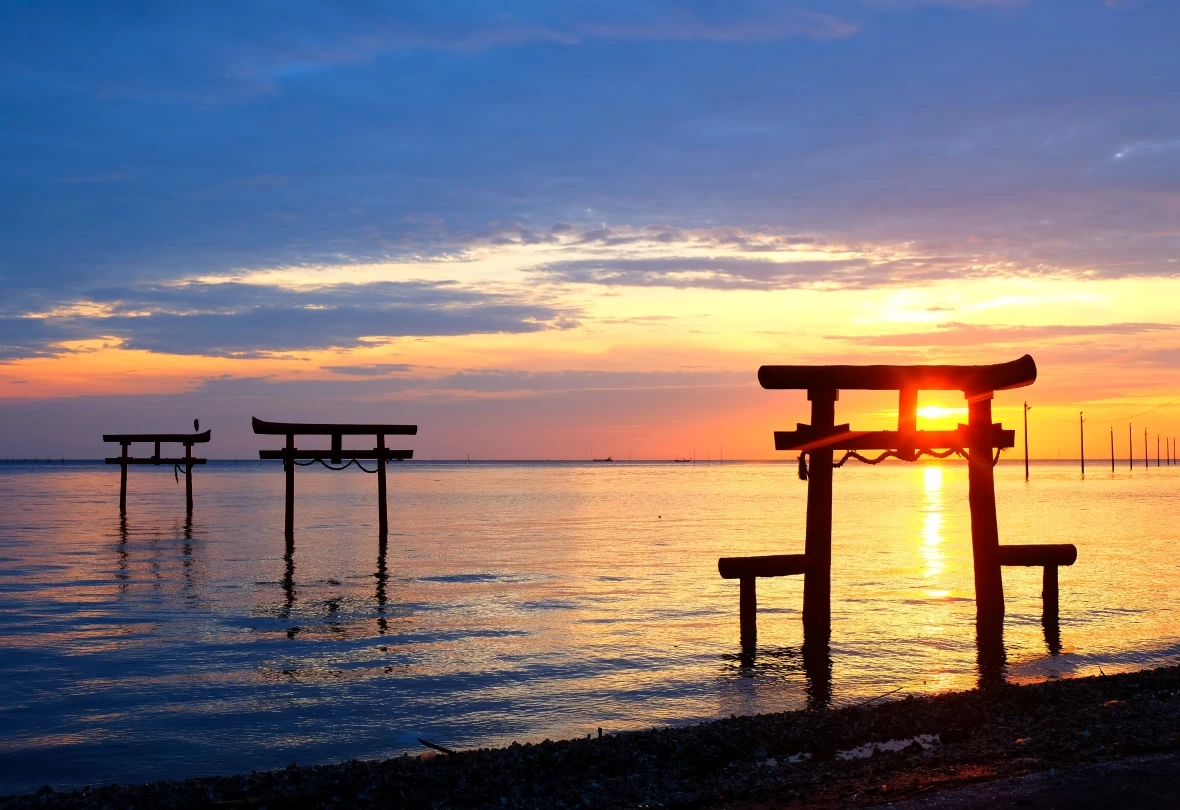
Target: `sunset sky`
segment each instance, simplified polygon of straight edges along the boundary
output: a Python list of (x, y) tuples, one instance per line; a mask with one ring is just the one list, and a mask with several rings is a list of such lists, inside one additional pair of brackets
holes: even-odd
[[(996, 418), (1017, 429), (1027, 398), (1034, 457), (1077, 457), (1077, 412), (1087, 413), (1087, 455), (1107, 455), (1111, 419), (1125, 457), (1128, 415), (1138, 431), (1180, 437), (1180, 372), (1180, 3), (1169, 0), (813, 0), (808, 2), (431, 2), (425, 3), (237, 2), (229, 15), (206, 3), (4, 2), (0, 18), (0, 456), (102, 457), (104, 431), (187, 430), (195, 416), (213, 430), (210, 458), (255, 456), (248, 419), (417, 422), (418, 458), (634, 458), (774, 457), (772, 431), (808, 421), (805, 394), (761, 390), (755, 374), (762, 363), (994, 363), (1032, 354), (1041, 372), (1033, 388), (997, 395)], [(884, 428), (895, 422), (896, 395), (843, 394), (836, 415), (856, 428)], [(948, 409), (932, 428), (965, 420), (961, 395), (929, 393), (920, 402)]]

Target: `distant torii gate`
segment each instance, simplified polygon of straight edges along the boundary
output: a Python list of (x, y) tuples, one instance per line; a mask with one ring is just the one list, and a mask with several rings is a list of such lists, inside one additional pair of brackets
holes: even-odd
[[(847, 366), (762, 366), (757, 374), (763, 389), (806, 389), (811, 403), (811, 425), (798, 424), (796, 431), (775, 432), (775, 449), (800, 452), (801, 473), (808, 481), (805, 554), (719, 559), (720, 576), (739, 579), (742, 646), (752, 645), (756, 636), (756, 577), (804, 574), (803, 620), (805, 635), (824, 643), (830, 636), (832, 493), (835, 450), (848, 451), (841, 463), (861, 450), (885, 450), (884, 455), (914, 462), (922, 454), (944, 458), (955, 453), (966, 457), (969, 464), (969, 487), (977, 618), (989, 627), (1003, 623), (1004, 605), (1001, 565), (1044, 566), (1044, 600), (1045, 617), (1057, 618), (1057, 566), (1070, 565), (1077, 559), (1074, 545), (999, 545), (993, 470), (999, 450), (1014, 447), (1015, 433), (991, 422), (993, 392), (1031, 385), (1038, 372), (1033, 357), (1027, 355), (1010, 363), (976, 366)], [(835, 423), (835, 406), (840, 390), (899, 390), (899, 415), (897, 431), (853, 431)], [(918, 392), (922, 390), (961, 390), (968, 403), (968, 424), (951, 431), (916, 430)], [(804, 466), (803, 454), (810, 456), (810, 470)]]
[[(183, 467), (186, 477), (186, 509), (191, 514), (193, 507), (192, 474), (192, 465), (206, 464), (206, 459), (193, 457), (192, 451), (194, 443), (209, 443), (212, 431), (207, 430), (203, 432), (188, 434), (166, 434), (162, 433), (142, 434), (104, 434), (103, 438), (104, 442), (118, 442), (121, 446), (121, 456), (104, 458), (107, 464), (119, 464), (121, 468), (120, 491), (120, 513), (126, 513), (127, 474), (129, 465), (172, 465), (176, 473)], [(154, 454), (149, 458), (137, 458), (129, 456), (129, 448), (132, 443), (154, 443)], [(161, 443), (179, 443), (185, 447), (185, 456), (170, 458), (161, 457)]]
[[(283, 450), (259, 450), (260, 459), (283, 459), (286, 476), (285, 519), (285, 533), (289, 542), (293, 537), (294, 517), (294, 472), (296, 466), (307, 466), (317, 462), (331, 469), (341, 469), (354, 464), (363, 470), (377, 475), (379, 512), (379, 534), (383, 540), (388, 533), (386, 478), (386, 463), (390, 460), (407, 460), (413, 457), (413, 450), (398, 450), (386, 448), (385, 441), (387, 435), (417, 435), (417, 425), (281, 423), (270, 422), (251, 417), (254, 434), (269, 435), (285, 435), (286, 443)], [(331, 437), (331, 450), (300, 450), (295, 447), (295, 435), (326, 435)], [(375, 435), (376, 443), (374, 450), (346, 450), (342, 448), (343, 435)], [(359, 463), (362, 459), (375, 461), (375, 470), (367, 470)], [(343, 466), (329, 467), (329, 463)]]

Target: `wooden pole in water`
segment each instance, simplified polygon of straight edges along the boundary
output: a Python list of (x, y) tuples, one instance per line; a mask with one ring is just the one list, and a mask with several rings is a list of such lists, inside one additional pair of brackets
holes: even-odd
[(752, 576), (740, 577), (739, 609), (740, 623), (740, 645), (744, 651), (751, 651), (756, 648), (757, 627), (756, 578)]
[[(804, 581), (803, 619), (805, 638), (823, 642), (830, 638), (831, 611), (831, 551), (833, 468), (833, 449), (818, 449), (810, 452), (811, 461), (808, 480), (805, 550), (808, 566)], [(839, 397), (838, 391), (830, 389), (813, 389), (808, 391), (808, 398), (811, 402), (811, 429), (819, 435), (830, 433), (835, 425), (834, 407)]]
[(1084, 423), (1083, 412), (1079, 412), (1080, 449), (1081, 474), (1084, 476), (1085, 470), (1084, 442)]
[(128, 468), (129, 442), (121, 442), (121, 470), (120, 493), (120, 513), (126, 513), (126, 497)]
[(1133, 470), (1133, 442), (1132, 427), (1130, 423), (1128, 425), (1129, 447), (1129, 469)]
[(1058, 566), (1054, 565), (1045, 565), (1043, 571), (1043, 588), (1042, 592), (1043, 606), (1043, 615), (1045, 619), (1052, 621), (1057, 619), (1059, 614), (1059, 599)]
[(1115, 471), (1115, 453), (1114, 440), (1113, 427), (1110, 427), (1110, 434), (1111, 458), (1112, 475)]
[(1160, 467), (1160, 437), (1157, 433), (1157, 468)]
[(1148, 430), (1144, 428), (1144, 452), (1145, 450), (1144, 466), (1145, 468), (1149, 467), (1148, 440)]
[(1002, 576), (999, 560), (999, 545), (994, 484), (992, 426), (992, 392), (968, 395), (969, 490), (977, 613), (977, 619), (990, 625), (1002, 619), (1004, 612)]
[(1025, 474), (1026, 483), (1029, 479), (1029, 460), (1028, 437), (1028, 429), (1027, 414), (1030, 409), (1026, 400), (1024, 406), (1024, 452)]
[(295, 459), (294, 455), (295, 449), (294, 434), (286, 434), (286, 451), (284, 460), (286, 476), (285, 485), (285, 534), (288, 539), (293, 539), (293, 515)]
[(378, 459), (377, 464), (378, 488), (379, 514), (379, 534), (383, 540), (388, 534), (387, 510), (387, 493), (385, 447), (385, 436), (378, 433), (377, 442)]
[(193, 508), (192, 473), (193, 464), (192, 463), (192, 443), (185, 443), (185, 452), (186, 492), (186, 510), (191, 515)]

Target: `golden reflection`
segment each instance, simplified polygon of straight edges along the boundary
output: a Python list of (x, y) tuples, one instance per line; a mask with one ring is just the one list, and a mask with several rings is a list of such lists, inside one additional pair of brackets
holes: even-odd
[(943, 469), (936, 464), (924, 467), (924, 515), (923, 540), (920, 550), (925, 563), (924, 577), (927, 581), (926, 595), (931, 598), (944, 598), (949, 594), (948, 590), (939, 587), (939, 578), (945, 567), (942, 549), (943, 501)]

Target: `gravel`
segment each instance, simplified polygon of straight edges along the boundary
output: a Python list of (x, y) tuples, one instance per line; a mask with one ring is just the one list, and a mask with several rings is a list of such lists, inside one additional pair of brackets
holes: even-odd
[(1023, 686), (999, 684), (968, 691), (855, 706), (731, 718), (689, 726), (445, 754), (432, 751), (379, 761), (361, 761), (142, 785), (112, 785), (60, 794), (46, 787), (30, 795), (0, 797), (0, 808), (134, 808), (263, 807), (282, 808), (395, 807), (436, 808), (767, 808), (785, 806), (851, 806), (877, 804), (983, 781), (1150, 753), (1180, 750), (1180, 666), (1126, 674), (1062, 680)]

